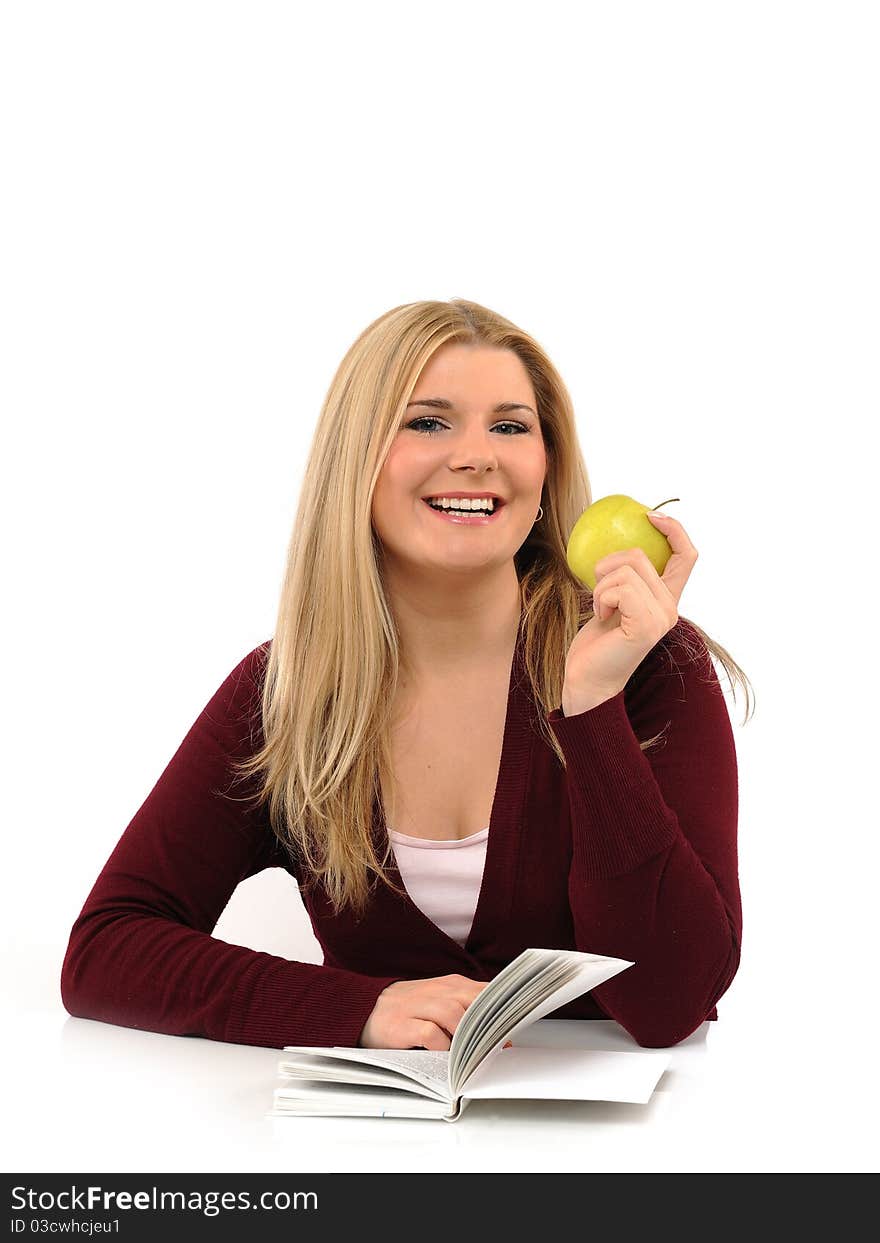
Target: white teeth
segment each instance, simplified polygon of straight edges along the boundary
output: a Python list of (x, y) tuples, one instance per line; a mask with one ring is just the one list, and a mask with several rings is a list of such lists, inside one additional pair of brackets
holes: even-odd
[(496, 504), (492, 498), (480, 498), (476, 499), (466, 498), (443, 498), (431, 498), (428, 502), (432, 507), (446, 509), (452, 508), (460, 510), (477, 510), (492, 513)]

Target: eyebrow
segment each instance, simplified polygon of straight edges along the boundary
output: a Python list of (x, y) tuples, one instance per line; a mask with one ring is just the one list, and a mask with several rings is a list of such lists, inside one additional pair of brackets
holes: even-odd
[[(411, 401), (407, 404), (407, 409), (413, 406), (424, 406), (441, 409), (453, 409), (453, 403), (446, 399), (431, 398)], [(536, 412), (530, 407), (522, 403), (506, 402), (496, 405), (493, 409), (494, 413), (509, 412), (518, 409), (527, 410), (537, 418)]]

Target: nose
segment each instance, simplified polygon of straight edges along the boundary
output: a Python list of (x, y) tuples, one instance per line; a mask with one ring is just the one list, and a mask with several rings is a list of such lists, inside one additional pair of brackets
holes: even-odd
[(452, 449), (450, 466), (457, 471), (465, 470), (478, 471), (497, 468), (497, 453), (488, 430), (472, 430), (468, 433), (463, 433), (458, 442)]

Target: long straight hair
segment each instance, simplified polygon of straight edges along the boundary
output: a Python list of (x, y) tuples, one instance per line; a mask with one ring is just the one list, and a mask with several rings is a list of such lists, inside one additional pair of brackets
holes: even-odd
[[(387, 872), (391, 844), (386, 831), (381, 859), (372, 830), (373, 805), (382, 806), (381, 789), (394, 787), (390, 755), (391, 718), (402, 660), (399, 633), (382, 583), (382, 551), (371, 522), (373, 491), (423, 367), (447, 341), (512, 350), (520, 357), (534, 387), (548, 466), (540, 503), (544, 513), (514, 557), (521, 592), (523, 659), (540, 714), (539, 729), (564, 769), (565, 759), (545, 715), (561, 703), (566, 654), (578, 630), (593, 616), (592, 595), (572, 573), (566, 561), (567, 534), (592, 499), (586, 467), (578, 445), (572, 400), (560, 376), (539, 343), (511, 322), (477, 302), (455, 299), (404, 304), (381, 315), (358, 336), (340, 363), (324, 401), (313, 438), (287, 554), (275, 631), (267, 656), (261, 696), (262, 744), (236, 767), (242, 779), (257, 779), (257, 804), (267, 804), (274, 834), (298, 859), (305, 885), (321, 882), (337, 913), (346, 904), (362, 914), (375, 878), (401, 893)], [(731, 684), (742, 682), (748, 703), (748, 679), (732, 657), (693, 623), (682, 617), (661, 643), (672, 664), (678, 651), (695, 660), (710, 652), (723, 664)], [(657, 742), (663, 732), (639, 743), (643, 751)]]

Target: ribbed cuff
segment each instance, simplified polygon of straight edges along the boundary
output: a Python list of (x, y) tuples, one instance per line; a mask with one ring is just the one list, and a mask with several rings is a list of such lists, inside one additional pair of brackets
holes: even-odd
[(566, 776), (572, 819), (573, 868), (585, 879), (607, 878), (629, 872), (674, 843), (681, 834), (676, 815), (664, 801), (650, 765), (640, 747), (628, 717), (622, 692), (584, 712), (566, 718), (558, 708), (546, 716), (566, 759)]
[(264, 954), (240, 983), (232, 1001), (225, 1039), (229, 1042), (281, 1048), (287, 1045), (309, 1045), (319, 1047), (355, 1047), (380, 994), (388, 985), (405, 977), (373, 977), (333, 967), (282, 960)]

